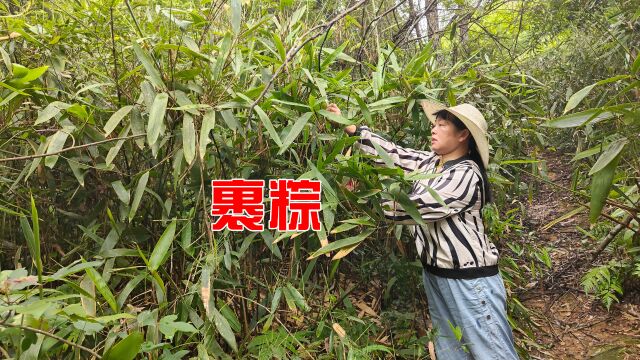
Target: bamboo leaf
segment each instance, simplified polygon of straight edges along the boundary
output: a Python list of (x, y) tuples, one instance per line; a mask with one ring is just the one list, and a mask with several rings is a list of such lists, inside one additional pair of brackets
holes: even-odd
[(37, 208), (32, 194), (30, 195), (31, 215), (33, 235), (34, 255), (34, 260), (36, 265), (38, 276), (38, 282), (42, 285), (42, 277), (43, 269), (41, 255), (41, 247), (39, 225), (39, 220)]
[(4, 212), (10, 215), (21, 217), (25, 215), (24, 214), (16, 212), (10, 209), (0, 205), (0, 211)]
[(184, 114), (183, 119), (182, 135), (183, 141), (183, 152), (185, 159), (188, 164), (192, 163), (195, 157), (195, 149), (196, 145), (195, 140), (196, 135), (195, 128), (192, 117), (188, 114)]
[(168, 94), (164, 93), (158, 93), (155, 97), (151, 108), (149, 114), (149, 121), (147, 131), (147, 139), (150, 146), (154, 144), (157, 140), (160, 134), (160, 131), (163, 124), (167, 106), (168, 100)]
[(236, 35), (240, 33), (240, 29), (242, 13), (242, 7), (241, 0), (231, 0), (231, 22), (233, 31)]
[(149, 176), (149, 172), (145, 172), (140, 178), (136, 187), (133, 200), (130, 211), (128, 215), (129, 222), (131, 221), (135, 215), (136, 212), (141, 200), (144, 193)]
[(207, 145), (211, 142), (209, 135), (210, 131), (214, 129), (215, 125), (215, 111), (211, 110), (212, 111), (207, 111), (203, 117), (202, 123), (200, 131), (199, 144), (199, 155), (201, 160), (203, 160), (206, 154), (206, 149)]
[[(69, 133), (65, 130), (60, 130), (50, 137), (49, 142), (46, 153), (49, 154), (57, 152), (63, 149), (65, 143), (69, 135)], [(50, 168), (54, 167), (59, 157), (58, 155), (54, 155), (45, 157), (45, 165)]]
[(118, 197), (124, 204), (128, 205), (130, 200), (130, 191), (124, 187), (124, 186), (120, 180), (116, 181), (111, 183), (111, 184), (116, 193)]
[(5, 65), (10, 74), (12, 74), (13, 68), (9, 53), (8, 53), (3, 49), (5, 48), (0, 47), (0, 55), (1, 55)]
[(163, 88), (165, 87), (160, 73), (156, 67), (153, 60), (151, 56), (136, 43), (134, 42), (132, 46), (136, 55), (142, 64), (146, 71), (149, 77), (151, 82), (158, 88)]
[(82, 289), (85, 293), (81, 293), (80, 299), (81, 305), (86, 314), (95, 318), (96, 314), (96, 289), (94, 284), (91, 280), (89, 276), (85, 274), (82, 278), (79, 284), (80, 289)]
[(285, 298), (285, 301), (290, 310), (295, 311), (296, 309), (296, 305), (293, 296), (290, 292), (289, 288), (287, 287), (281, 287), (283, 293)]
[(312, 259), (318, 256), (328, 253), (332, 251), (339, 250), (343, 248), (352, 246), (361, 242), (367, 238), (375, 229), (369, 229), (364, 232), (358, 235), (339, 240), (322, 247), (316, 251), (310, 256), (306, 259), (308, 260)]
[(639, 71), (640, 71), (640, 53), (639, 53), (636, 58), (631, 67), (631, 74), (634, 75)]
[(104, 128), (105, 136), (108, 136), (119, 124), (124, 117), (132, 110), (133, 106), (127, 105), (116, 111), (112, 115), (105, 125)]
[[(356, 63), (358, 61), (357, 60), (343, 52), (341, 52), (337, 54), (337, 59), (352, 63)], [(326, 46), (322, 48), (323, 51), (329, 54), (331, 54), (336, 50), (334, 49)]]
[(254, 109), (259, 116), (263, 124), (267, 130), (270, 136), (278, 146), (282, 148), (283, 144), (280, 138), (271, 121), (267, 115), (261, 108), (260, 106), (256, 105)]
[(103, 357), (104, 360), (133, 360), (141, 349), (141, 346), (144, 340), (142, 333), (137, 331), (133, 332), (113, 346), (107, 351)]
[(271, 313), (275, 313), (279, 304), (281, 297), (282, 293), (282, 289), (281, 288), (277, 288), (274, 293), (274, 295), (271, 302), (271, 308), (270, 306)]
[(618, 156), (628, 141), (625, 137), (621, 139), (617, 140), (610, 144), (607, 149), (598, 159), (589, 172), (588, 175), (592, 175), (601, 170), (605, 167)]
[(67, 276), (84, 270), (89, 267), (97, 267), (103, 264), (104, 261), (81, 262), (81, 260), (79, 260), (67, 266), (60, 269), (53, 274), (49, 276), (44, 280), (48, 281), (61, 280)]
[(398, 105), (396, 104), (401, 103), (406, 100), (404, 97), (400, 96), (394, 96), (396, 97), (391, 97), (377, 101), (373, 103), (369, 104), (369, 109), (376, 109), (374, 110), (379, 111)]
[(290, 284), (287, 284), (286, 287), (289, 291), (297, 307), (301, 308), (305, 311), (307, 311), (310, 309), (304, 298), (300, 292), (294, 287)]
[(152, 270), (157, 270), (164, 261), (173, 241), (175, 236), (176, 224), (176, 220), (174, 219), (165, 230), (161, 236), (153, 250), (149, 259), (149, 268)]
[(542, 124), (542, 126), (557, 128), (567, 128), (576, 127), (584, 125), (588, 123), (593, 123), (609, 119), (613, 117), (614, 113), (606, 111), (604, 112), (598, 109), (590, 109), (585, 111), (570, 114), (559, 117)]
[(587, 96), (596, 85), (597, 84), (593, 84), (583, 88), (571, 96), (568, 101), (563, 112), (563, 114), (565, 114), (573, 109), (581, 103), (583, 99)]
[[(131, 113), (131, 130), (133, 135), (141, 135), (145, 133), (145, 124), (141, 114), (138, 106), (135, 106)], [(139, 149), (144, 149), (145, 137), (138, 137), (134, 140)]]
[[(115, 145), (112, 146), (108, 152), (107, 156), (105, 158), (105, 162), (106, 166), (110, 166), (120, 150), (123, 145), (125, 141), (126, 140), (118, 140)], [(125, 137), (127, 136), (129, 131), (130, 131), (130, 126), (126, 126), (118, 135), (118, 137)]]
[(352, 246), (341, 249), (332, 257), (332, 261), (338, 260), (344, 257), (354, 250), (358, 247), (359, 243)]
[(603, 168), (593, 175), (591, 185), (591, 191), (590, 212), (589, 219), (591, 223), (595, 223), (601, 213), (611, 188), (613, 179), (615, 174), (615, 170), (620, 158), (619, 154)]
[(384, 149), (378, 144), (374, 142), (372, 143), (377, 151), (377, 152), (380, 157), (385, 163), (389, 168), (395, 168), (395, 163), (394, 161)]
[[(404, 192), (398, 191), (393, 194), (396, 202), (400, 204), (406, 213), (410, 215), (412, 219), (420, 225), (425, 225), (421, 215), (417, 209), (414, 201), (412, 201)], [(432, 196), (437, 196), (436, 200), (439, 202), (443, 201), (435, 191), (431, 190)]]
[(86, 273), (94, 284), (99, 293), (101, 294), (113, 311), (116, 314), (119, 310), (116, 300), (113, 294), (105, 281), (102, 277), (93, 267), (85, 268)]
[(347, 223), (345, 223), (336, 227), (330, 231), (330, 234), (335, 234), (346, 231), (350, 230), (357, 227), (359, 225)]
[(186, 332), (191, 332), (189, 333), (197, 332), (197, 329), (192, 325), (188, 323), (179, 321), (174, 321), (177, 319), (177, 315), (167, 315), (161, 319), (158, 323), (159, 330), (169, 339), (172, 339), (177, 331)]
[(371, 124), (372, 122), (371, 114), (369, 108), (360, 96), (354, 94), (354, 96), (360, 108), (361, 112), (367, 123), (367, 124)]
[(287, 135), (283, 142), (282, 146), (278, 153), (280, 156), (289, 147), (298, 136), (313, 114), (312, 112), (307, 112), (300, 117), (294, 124)]
[(348, 41), (344, 41), (338, 48), (334, 50), (327, 56), (323, 59), (321, 66), (322, 69), (324, 69), (334, 61), (339, 55), (343, 53), (344, 50), (348, 44)]
[(620, 75), (601, 80), (591, 85), (585, 87), (580, 90), (572, 95), (569, 99), (562, 114), (565, 114), (573, 109), (579, 105), (582, 101), (592, 90), (596, 86), (618, 81), (630, 77), (627, 75)]
[(213, 69), (213, 75), (212, 73), (213, 78), (218, 78), (221, 74), (225, 63), (230, 51), (233, 39), (230, 34), (226, 34), (222, 41), (222, 43), (219, 50), (217, 59)]
[(234, 351), (237, 352), (237, 345), (236, 341), (235, 336), (228, 321), (218, 310), (215, 306), (212, 309), (212, 315), (214, 323), (218, 332), (225, 340)]
[(38, 256), (39, 251), (35, 242), (34, 235), (33, 231), (30, 224), (26, 217), (21, 217), (19, 218), (21, 229), (25, 238), (33, 263), (36, 264)]
[(123, 308), (122, 307), (132, 291), (133, 291), (138, 284), (147, 277), (147, 272), (141, 272), (129, 281), (122, 290), (119, 291), (117, 297), (117, 303), (119, 308)]
[(70, 105), (59, 101), (55, 101), (47, 105), (39, 114), (34, 124), (35, 126), (48, 121), (55, 116), (60, 113), (61, 109), (66, 109), (70, 107)]
[(274, 255), (280, 259), (282, 259), (282, 255), (278, 247), (275, 243), (274, 238), (270, 231), (266, 229), (261, 232), (261, 235), (266, 245)]

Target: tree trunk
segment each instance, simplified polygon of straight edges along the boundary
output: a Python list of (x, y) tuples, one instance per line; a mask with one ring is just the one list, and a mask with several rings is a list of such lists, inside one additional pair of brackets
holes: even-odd
[(428, 26), (428, 36), (431, 41), (434, 48), (437, 48), (439, 43), (439, 18), (437, 10), (438, 6), (438, 0), (428, 0), (425, 2)]
[[(417, 16), (413, 0), (409, 0), (408, 2), (409, 6), (409, 11), (410, 17), (411, 19), (415, 19), (418, 17)], [(417, 39), (422, 37), (419, 21), (417, 21), (415, 27), (416, 35)]]

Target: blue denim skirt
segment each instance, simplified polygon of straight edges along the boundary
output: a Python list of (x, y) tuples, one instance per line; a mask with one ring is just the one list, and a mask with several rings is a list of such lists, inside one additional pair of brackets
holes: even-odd
[(503, 281), (500, 273), (492, 276), (469, 279), (454, 279), (437, 276), (427, 272), (423, 268), (423, 281), (428, 301), (430, 317), (436, 334), (435, 343), (436, 356), (438, 360), (461, 359), (519, 359), (514, 345), (513, 333), (506, 316), (506, 293)]

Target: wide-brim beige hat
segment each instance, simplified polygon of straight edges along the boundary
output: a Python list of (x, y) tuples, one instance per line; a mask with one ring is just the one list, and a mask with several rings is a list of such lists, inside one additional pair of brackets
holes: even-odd
[(435, 113), (442, 110), (446, 110), (454, 115), (464, 123), (470, 132), (476, 143), (477, 147), (485, 168), (488, 168), (489, 158), (489, 148), (487, 134), (487, 123), (480, 111), (472, 105), (465, 103), (450, 107), (434, 101), (428, 100), (422, 100), (420, 103), (428, 119), (434, 124), (436, 120)]

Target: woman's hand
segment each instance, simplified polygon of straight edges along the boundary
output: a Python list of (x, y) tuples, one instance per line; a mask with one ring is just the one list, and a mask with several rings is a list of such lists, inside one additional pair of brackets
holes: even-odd
[[(341, 115), (341, 111), (335, 103), (329, 103), (331, 104), (327, 105), (326, 110), (337, 115)], [(344, 130), (347, 134), (352, 135), (356, 130), (356, 125), (349, 125), (344, 128)]]

